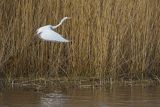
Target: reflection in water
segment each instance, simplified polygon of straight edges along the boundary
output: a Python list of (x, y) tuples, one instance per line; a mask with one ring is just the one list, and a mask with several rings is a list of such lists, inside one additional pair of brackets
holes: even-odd
[(116, 86), (110, 86), (107, 88), (87, 89), (73, 89), (62, 91), (53, 91), (42, 93), (44, 92), (36, 92), (32, 90), (15, 89), (11, 89), (0, 91), (0, 107), (160, 107), (160, 87), (156, 86), (157, 87), (142, 86), (144, 85), (131, 87), (132, 86), (123, 86), (125, 85), (120, 86), (114, 85)]
[(58, 93), (50, 93), (48, 94), (44, 95), (46, 96), (41, 97), (41, 106), (44, 107), (64, 107), (62, 106), (66, 104), (65, 103), (68, 99), (69, 98), (65, 97), (65, 95)]

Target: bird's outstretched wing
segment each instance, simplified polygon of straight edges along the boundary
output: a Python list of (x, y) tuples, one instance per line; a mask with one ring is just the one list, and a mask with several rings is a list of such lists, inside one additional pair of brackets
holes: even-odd
[(63, 38), (62, 35), (61, 35), (50, 29), (49, 30), (45, 30), (43, 33), (42, 31), (40, 35), (42, 39), (49, 41), (63, 42), (69, 42), (69, 40)]

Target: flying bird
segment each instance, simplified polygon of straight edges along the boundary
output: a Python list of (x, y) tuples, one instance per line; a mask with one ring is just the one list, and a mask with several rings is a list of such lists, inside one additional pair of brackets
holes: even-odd
[(70, 41), (64, 38), (63, 37), (63, 36), (55, 32), (54, 29), (55, 29), (61, 25), (65, 20), (70, 19), (70, 17), (64, 17), (60, 22), (59, 24), (54, 26), (50, 25), (48, 25), (41, 27), (38, 29), (37, 30), (37, 35), (42, 39), (48, 41), (63, 42), (68, 42)]

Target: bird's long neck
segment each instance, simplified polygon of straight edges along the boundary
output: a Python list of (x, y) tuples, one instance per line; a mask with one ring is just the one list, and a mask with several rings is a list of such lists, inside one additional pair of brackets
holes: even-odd
[(63, 18), (58, 25), (53, 26), (52, 28), (55, 29), (61, 25), (67, 18)]

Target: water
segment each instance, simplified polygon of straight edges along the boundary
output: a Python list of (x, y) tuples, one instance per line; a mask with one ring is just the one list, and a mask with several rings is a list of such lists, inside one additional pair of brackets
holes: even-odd
[(109, 86), (104, 88), (82, 88), (68, 89), (49, 91), (35, 91), (32, 89), (19, 88), (5, 89), (0, 91), (0, 107), (160, 107), (160, 86), (148, 86), (140, 85), (136, 86), (122, 85), (117, 85), (113, 86)]

